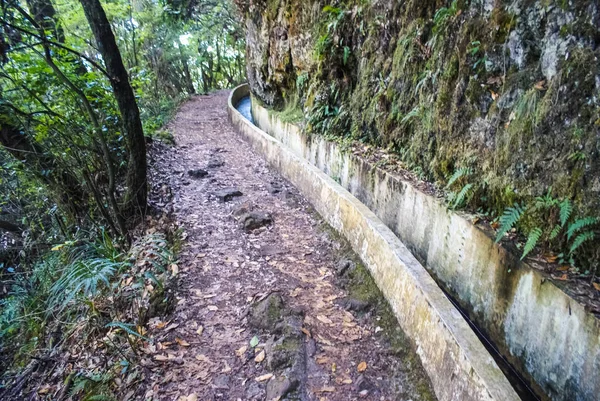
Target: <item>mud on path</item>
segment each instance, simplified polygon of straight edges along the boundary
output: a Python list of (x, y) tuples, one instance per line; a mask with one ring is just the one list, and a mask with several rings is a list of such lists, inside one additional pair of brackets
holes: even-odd
[(397, 328), (386, 306), (380, 299), (346, 244), (330, 231), (299, 193), (273, 170), (233, 130), (226, 113), (228, 91), (196, 97), (182, 107), (169, 128), (177, 143), (167, 155), (162, 156), (157, 167), (170, 176), (175, 214), (184, 232), (184, 241), (178, 265), (179, 286), (175, 311), (169, 317), (151, 320), (150, 331), (156, 341), (142, 361), (148, 372), (144, 400), (254, 400), (277, 399), (312, 400), (433, 400), (430, 386), (410, 345)]

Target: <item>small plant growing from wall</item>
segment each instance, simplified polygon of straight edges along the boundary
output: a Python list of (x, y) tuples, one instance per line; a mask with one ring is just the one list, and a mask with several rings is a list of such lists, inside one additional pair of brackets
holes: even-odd
[[(538, 246), (542, 247), (542, 254), (546, 254), (550, 249), (558, 249), (562, 251), (557, 255), (547, 257), (551, 261), (557, 261), (562, 264), (567, 263), (573, 266), (585, 266), (586, 254), (595, 250), (585, 246), (598, 237), (599, 231), (600, 218), (589, 216), (575, 216), (573, 203), (568, 199), (553, 198), (551, 188), (546, 195), (538, 197), (527, 205), (520, 205), (516, 203), (511, 207), (506, 208), (498, 220), (500, 224), (496, 238), (496, 242), (500, 242), (511, 230), (518, 229), (526, 235), (526, 241), (522, 249), (521, 259), (527, 257)], [(596, 266), (586, 266), (588, 274), (595, 274)]]

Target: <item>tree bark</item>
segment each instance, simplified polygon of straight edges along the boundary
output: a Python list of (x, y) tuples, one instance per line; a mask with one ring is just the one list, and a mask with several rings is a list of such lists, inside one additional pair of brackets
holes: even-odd
[(138, 107), (129, 80), (128, 74), (123, 63), (121, 55), (109, 22), (99, 0), (80, 0), (85, 14), (111, 79), (110, 80), (122, 119), (125, 130), (129, 156), (126, 181), (127, 189), (125, 196), (125, 205), (124, 212), (127, 217), (145, 214), (147, 202), (147, 168), (145, 140)]

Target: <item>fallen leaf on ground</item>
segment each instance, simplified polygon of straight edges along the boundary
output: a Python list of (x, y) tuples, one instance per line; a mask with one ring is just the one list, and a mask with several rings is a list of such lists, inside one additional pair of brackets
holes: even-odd
[(265, 351), (263, 350), (256, 355), (254, 360), (258, 363), (262, 362), (265, 358)]
[(164, 329), (167, 331), (169, 331), (174, 329), (180, 326), (178, 325), (180, 324), (174, 323), (172, 324), (171, 324)]
[(246, 353), (248, 347), (244, 345), (235, 352), (238, 357), (240, 357)]
[(51, 386), (47, 385), (45, 385), (37, 391), (39, 395), (48, 394), (50, 392), (51, 388)]
[(324, 356), (320, 356), (316, 358), (316, 359), (317, 364), (323, 364), (328, 363), (329, 359), (328, 357)]
[(196, 330), (196, 332), (198, 335), (202, 335), (204, 328), (205, 327), (201, 326)]
[(598, 291), (600, 291), (600, 283), (598, 283), (594, 282), (593, 284), (594, 288)]
[(218, 307), (214, 305), (210, 305), (206, 308), (210, 311), (217, 311), (218, 309)]
[(191, 345), (188, 342), (182, 339), (178, 338), (175, 339), (177, 343), (181, 346), (185, 347), (189, 347)]
[(331, 324), (333, 323), (330, 319), (325, 316), (321, 315), (318, 315), (317, 318), (320, 321), (326, 324)]
[(301, 331), (310, 338), (311, 336), (312, 338), (310, 331), (308, 329), (304, 328), (302, 328)]
[(174, 276), (178, 274), (179, 270), (178, 265), (176, 264), (171, 264), (170, 268), (172, 272), (172, 273)]
[(199, 354), (195, 356), (195, 360), (196, 359), (203, 362), (210, 362), (210, 360), (206, 356), (202, 354)]
[(326, 386), (322, 388), (314, 391), (315, 393), (330, 392), (335, 392), (335, 387), (331, 386)]
[(196, 401), (198, 400), (198, 396), (194, 393), (191, 394), (187, 396), (187, 401)]
[(364, 360), (363, 362), (359, 363), (357, 367), (358, 372), (364, 372), (367, 368), (367, 364)]
[(258, 382), (262, 382), (268, 380), (273, 377), (273, 374), (271, 373), (267, 373), (269, 374), (262, 375), (254, 379)]
[(256, 336), (254, 336), (250, 341), (250, 345), (252, 348), (256, 347), (259, 343), (259, 338)]
[(156, 361), (167, 361), (169, 358), (167, 356), (163, 355), (155, 355), (154, 358)]

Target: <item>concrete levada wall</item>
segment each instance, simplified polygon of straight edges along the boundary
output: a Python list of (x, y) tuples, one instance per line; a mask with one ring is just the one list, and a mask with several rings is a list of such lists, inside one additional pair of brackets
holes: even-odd
[[(420, 191), (411, 184), (379, 168), (350, 152), (344, 152), (339, 145), (316, 136), (307, 136), (296, 126), (282, 122), (257, 103), (253, 101), (252, 108), (255, 124), (279, 141), (295, 155), (304, 159), (337, 181), (371, 210), (399, 238), (477, 325), (536, 391), (549, 399), (563, 401), (579, 401), (600, 400), (600, 321), (540, 273), (520, 262), (518, 258), (493, 241), (492, 235), (473, 225), (470, 220), (448, 209), (442, 201)], [(249, 93), (248, 87), (240, 87), (236, 92), (238, 96)], [(401, 296), (390, 294), (390, 298)]]
[(330, 225), (346, 238), (365, 264), (392, 307), (401, 327), (414, 342), (424, 367), (430, 376), (436, 395), (440, 401), (469, 401), (482, 400), (515, 401), (519, 398), (491, 356), (458, 311), (419, 262), (390, 229), (368, 208), (326, 174), (290, 150), (278, 140), (268, 135), (245, 119), (234, 107), (240, 99), (248, 94), (248, 88), (243, 86), (232, 92), (229, 102), (229, 112), (231, 120), (236, 129), (251, 145), (259, 153), (286, 178), (296, 186)]

